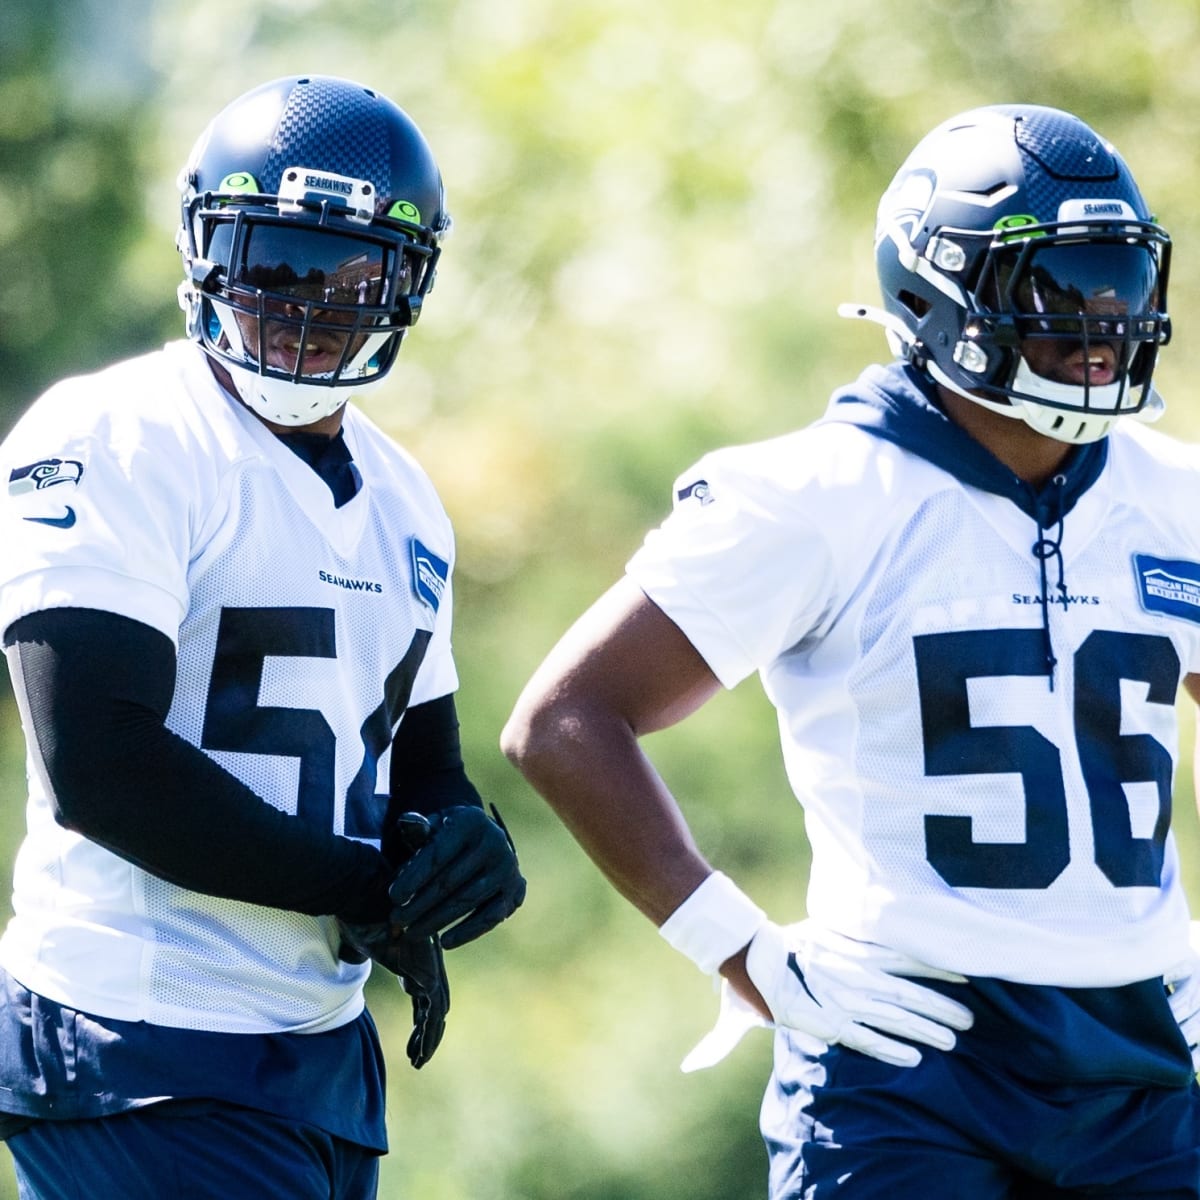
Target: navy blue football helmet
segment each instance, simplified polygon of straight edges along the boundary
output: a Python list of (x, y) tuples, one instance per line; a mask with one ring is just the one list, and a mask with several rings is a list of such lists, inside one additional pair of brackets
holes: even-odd
[(263, 418), (282, 425), (303, 426), (333, 413), (350, 397), (383, 380), (433, 283), (441, 245), (450, 228), (440, 173), (424, 136), (400, 107), (368, 87), (340, 78), (313, 75), (282, 78), (257, 87), (229, 104), (203, 132), (179, 178), (183, 212), (178, 239), (185, 277), (179, 293), (189, 335), (228, 371), (243, 401)]
[[(1029, 105), (981, 107), (946, 121), (920, 140), (880, 200), (876, 229), (876, 264), (885, 310), (859, 305), (841, 305), (842, 315), (870, 318), (884, 325), (893, 351), (951, 390), (996, 411), (1022, 419), (1043, 434), (1072, 444), (1104, 437), (1119, 416), (1136, 414), (1143, 420), (1161, 415), (1162, 401), (1151, 385), (1158, 351), (1171, 337), (1166, 301), (1170, 238), (1150, 213), (1129, 170), (1115, 149), (1078, 118), (1056, 109)], [(1047, 359), (1074, 353), (1075, 373), (1070, 383), (1044, 375)]]

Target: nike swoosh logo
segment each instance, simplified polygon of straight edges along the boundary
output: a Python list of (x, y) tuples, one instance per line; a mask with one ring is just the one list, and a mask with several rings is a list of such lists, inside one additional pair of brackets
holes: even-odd
[(68, 505), (64, 515), (60, 517), (26, 517), (25, 520), (65, 529), (73, 526), (76, 521), (76, 512)]
[(806, 993), (817, 1007), (823, 1007), (818, 999), (812, 992), (807, 983), (803, 972), (799, 965), (796, 953), (791, 951), (787, 956), (786, 963), (787, 967), (795, 976)]

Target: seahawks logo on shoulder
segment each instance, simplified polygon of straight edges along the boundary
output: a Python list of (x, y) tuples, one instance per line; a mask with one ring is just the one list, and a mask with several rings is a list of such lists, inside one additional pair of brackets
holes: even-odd
[(420, 540), (414, 537), (411, 541), (411, 553), (413, 569), (413, 584), (416, 595), (436, 613), (438, 609), (446, 587), (449, 573), (448, 563), (428, 549)]
[(8, 486), (9, 494), (15, 496), (61, 484), (77, 484), (81, 481), (84, 468), (80, 461), (71, 459), (49, 458), (13, 470), (10, 475)]
[(704, 505), (711, 503), (713, 499), (708, 481), (700, 478), (677, 491), (677, 501), (681, 503), (688, 499), (693, 499)]

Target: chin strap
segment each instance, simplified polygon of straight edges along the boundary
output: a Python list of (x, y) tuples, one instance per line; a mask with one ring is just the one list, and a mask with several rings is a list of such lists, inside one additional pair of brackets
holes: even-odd
[(1164, 397), (1152, 383), (1149, 387), (1149, 393), (1141, 409), (1130, 415), (1140, 422), (1150, 424), (1158, 421), (1164, 414), (1166, 410), (1166, 403)]

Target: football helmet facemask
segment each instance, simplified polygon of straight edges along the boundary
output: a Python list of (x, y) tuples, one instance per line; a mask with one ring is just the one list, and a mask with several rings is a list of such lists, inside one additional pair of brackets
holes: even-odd
[(881, 199), (876, 226), (876, 265), (885, 308), (842, 304), (841, 315), (868, 318), (885, 326), (891, 348), (947, 388), (1004, 415), (1020, 418), (1039, 432), (1070, 444), (1097, 441), (1125, 414), (1153, 421), (1164, 407), (1151, 382), (1159, 348), (1171, 337), (1166, 301), (1170, 238), (1150, 214), (1129, 169), (1114, 149), (1078, 118), (1059, 110), (1027, 105), (981, 107), (944, 122), (916, 146)]
[(179, 180), (183, 214), (177, 240), (185, 276), (178, 293), (189, 336), (227, 370), (243, 402), (263, 419), (285, 426), (304, 426), (336, 412), (348, 399), (378, 384), (387, 373), (434, 280), (441, 244), (451, 228), (440, 173), (422, 133), (400, 108), (368, 87), (331, 76), (293, 76), (266, 83), (235, 100), (213, 119), (194, 147)]

